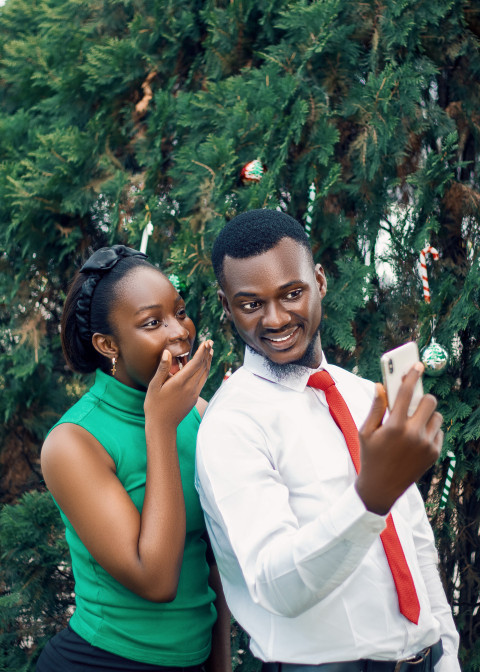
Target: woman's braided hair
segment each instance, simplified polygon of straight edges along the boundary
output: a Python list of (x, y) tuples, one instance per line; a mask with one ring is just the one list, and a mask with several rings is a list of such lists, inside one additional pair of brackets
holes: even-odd
[(119, 282), (134, 268), (140, 266), (152, 267), (143, 253), (123, 245), (114, 246), (101, 248), (93, 253), (74, 277), (65, 302), (61, 325), (61, 338), (63, 352), (69, 368), (82, 373), (89, 373), (98, 368), (108, 371), (109, 361), (96, 350), (92, 343), (93, 333), (113, 333), (109, 320), (109, 315), (115, 300), (115, 289)]

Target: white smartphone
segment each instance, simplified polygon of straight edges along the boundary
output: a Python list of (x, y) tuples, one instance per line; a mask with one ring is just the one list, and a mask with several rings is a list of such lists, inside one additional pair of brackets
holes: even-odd
[[(392, 410), (395, 400), (404, 377), (415, 363), (419, 361), (419, 352), (417, 344), (413, 341), (405, 343), (405, 344), (383, 354), (380, 359), (383, 381), (387, 396), (389, 410)], [(420, 378), (415, 386), (408, 412), (409, 417), (414, 413), (423, 395), (423, 386)]]

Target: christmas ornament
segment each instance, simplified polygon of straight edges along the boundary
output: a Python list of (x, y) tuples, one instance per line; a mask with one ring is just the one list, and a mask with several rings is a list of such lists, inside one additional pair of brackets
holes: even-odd
[(251, 161), (244, 165), (242, 169), (240, 174), (241, 178), (244, 183), (258, 182), (262, 179), (265, 169), (262, 163), (259, 159), (256, 159)]
[(182, 284), (179, 277), (175, 274), (171, 273), (168, 277), (168, 279), (179, 293), (182, 289)]
[(456, 456), (452, 451), (448, 451), (447, 456), (450, 460), (446, 478), (440, 502), (439, 509), (442, 510), (445, 508), (446, 503), (452, 482), (454, 472), (456, 464)]
[[(425, 374), (435, 376), (441, 374), (448, 364), (448, 354), (447, 350), (437, 343), (434, 336), (435, 324), (435, 316), (432, 321), (432, 338), (430, 344), (421, 351), (421, 359), (425, 367)], [(420, 259), (421, 275), (425, 302), (430, 304), (431, 297), (428, 279), (426, 261), (426, 255), (430, 253), (435, 261), (439, 258), (439, 254), (437, 250), (428, 243), (420, 252)]]
[(440, 375), (448, 364), (448, 352), (437, 342), (433, 336), (432, 337), (430, 344), (421, 350), (421, 360), (425, 367), (425, 373), (432, 376), (436, 376)]
[[(421, 350), (421, 360), (425, 368), (425, 373), (431, 376), (438, 376), (444, 371), (448, 363), (448, 353), (446, 349), (437, 342), (434, 336), (435, 326), (435, 315), (432, 320), (432, 335), (430, 344)], [(428, 280), (426, 261), (426, 254), (430, 253), (435, 261), (439, 258), (439, 253), (435, 248), (428, 244), (425, 248), (421, 250), (420, 256), (421, 276), (423, 285), (424, 297), (426, 303), (430, 303), (431, 299), (430, 290)], [(441, 497), (439, 508), (442, 511), (445, 507), (449, 493), (456, 464), (455, 454), (451, 451), (447, 451), (447, 456), (450, 460), (446, 479)]]
[(145, 226), (143, 230), (140, 248), (140, 252), (146, 254), (146, 251), (149, 237), (152, 235), (154, 228), (151, 222), (151, 214), (148, 205), (145, 205), (146, 214), (145, 217)]
[(308, 201), (307, 214), (305, 218), (305, 232), (309, 238), (311, 234), (311, 230), (312, 218), (311, 214), (313, 210), (313, 206), (315, 199), (316, 193), (315, 184), (312, 182), (310, 185), (309, 190)]
[(428, 245), (421, 251), (420, 255), (421, 275), (423, 284), (424, 296), (426, 302), (430, 304), (430, 292), (427, 273), (426, 260), (426, 254), (430, 253), (435, 261), (438, 259), (439, 255), (438, 251), (430, 245)]

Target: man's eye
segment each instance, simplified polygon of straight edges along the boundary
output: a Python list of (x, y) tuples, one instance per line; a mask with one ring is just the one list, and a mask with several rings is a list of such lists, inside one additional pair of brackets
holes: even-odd
[(288, 299), (294, 299), (299, 298), (302, 292), (302, 290), (301, 289), (297, 289), (288, 293), (286, 297)]
[(247, 310), (245, 311), (250, 311), (254, 310), (259, 307), (259, 302), (257, 301), (252, 301), (250, 302), (249, 302), (242, 304), (242, 309)]

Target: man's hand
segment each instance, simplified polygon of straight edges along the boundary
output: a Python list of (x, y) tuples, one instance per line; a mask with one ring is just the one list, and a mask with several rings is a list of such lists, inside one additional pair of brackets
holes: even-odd
[(442, 415), (436, 411), (437, 403), (435, 397), (429, 394), (423, 396), (414, 414), (409, 417), (407, 413), (416, 382), (423, 372), (424, 366), (418, 362), (405, 377), (392, 410), (386, 422), (382, 425), (387, 406), (386, 394), (382, 384), (376, 384), (376, 395), (369, 414), (359, 433), (361, 449), (361, 469), (356, 482), (356, 489), (368, 510), (381, 515), (386, 515), (394, 503), (439, 457), (443, 441), (441, 426), (443, 419)]

